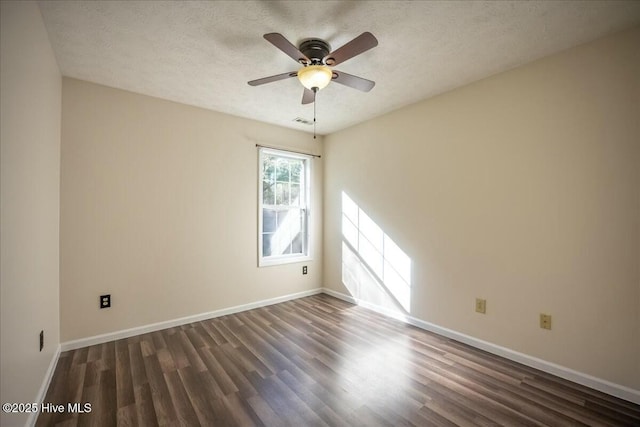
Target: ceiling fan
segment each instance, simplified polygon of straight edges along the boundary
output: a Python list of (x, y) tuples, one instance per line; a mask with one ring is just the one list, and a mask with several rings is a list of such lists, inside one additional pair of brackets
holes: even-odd
[(313, 38), (305, 40), (297, 47), (290, 42), (282, 35), (278, 33), (269, 33), (262, 36), (268, 41), (303, 66), (298, 70), (250, 81), (249, 85), (256, 86), (296, 76), (305, 88), (303, 93), (302, 104), (314, 103), (316, 92), (327, 86), (332, 80), (343, 85), (366, 92), (370, 91), (374, 87), (375, 82), (330, 68), (348, 60), (378, 45), (377, 39), (370, 32), (364, 32), (335, 51), (331, 51), (330, 45), (324, 40)]

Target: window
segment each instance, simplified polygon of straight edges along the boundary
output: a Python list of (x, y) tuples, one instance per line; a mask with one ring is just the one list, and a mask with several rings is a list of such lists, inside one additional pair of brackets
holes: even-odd
[(278, 150), (261, 148), (260, 152), (259, 215), (259, 266), (301, 261), (309, 258), (309, 217), (310, 157)]

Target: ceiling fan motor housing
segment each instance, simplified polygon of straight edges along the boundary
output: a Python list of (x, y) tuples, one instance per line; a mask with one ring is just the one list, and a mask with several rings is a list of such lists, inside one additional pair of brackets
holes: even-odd
[[(311, 60), (311, 64), (314, 65), (323, 64), (323, 59), (331, 52), (330, 45), (326, 42), (320, 39), (307, 39), (300, 44), (299, 49), (305, 56)], [(300, 61), (304, 63), (304, 60)]]

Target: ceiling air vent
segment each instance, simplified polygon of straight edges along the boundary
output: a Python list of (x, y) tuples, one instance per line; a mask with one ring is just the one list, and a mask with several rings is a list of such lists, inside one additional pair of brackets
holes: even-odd
[(296, 117), (298, 118), (293, 119), (293, 121), (299, 123), (307, 125), (312, 125), (313, 123), (314, 122), (300, 117)]

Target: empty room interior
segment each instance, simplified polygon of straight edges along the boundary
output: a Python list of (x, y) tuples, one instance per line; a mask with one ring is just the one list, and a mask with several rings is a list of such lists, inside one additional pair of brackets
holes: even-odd
[(264, 1), (166, 2), (144, 1), (1, 1), (1, 337), (1, 426), (150, 425), (184, 426), (431, 425), (640, 425), (640, 1)]

